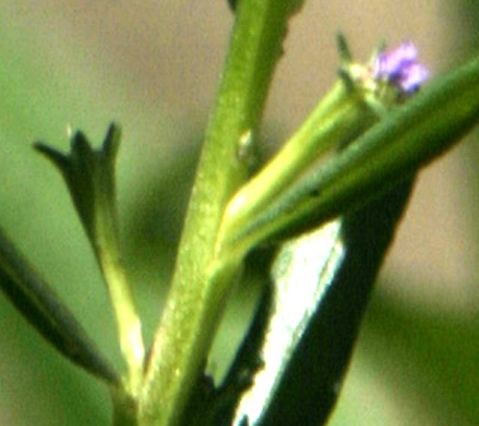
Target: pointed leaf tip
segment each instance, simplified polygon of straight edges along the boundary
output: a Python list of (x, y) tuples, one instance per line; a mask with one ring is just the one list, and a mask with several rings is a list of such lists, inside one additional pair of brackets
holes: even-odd
[(36, 151), (43, 155), (58, 167), (62, 172), (65, 171), (68, 166), (69, 162), (68, 157), (59, 151), (42, 142), (36, 141), (33, 146)]
[(95, 222), (106, 216), (114, 222), (115, 213), (114, 164), (119, 145), (121, 133), (119, 125), (111, 124), (109, 128), (102, 147), (98, 149), (94, 149), (87, 137), (82, 131), (75, 132), (71, 139), (71, 148), (69, 154), (63, 154), (43, 143), (37, 142), (34, 147), (52, 161), (61, 171), (71, 195), (75, 206), (94, 248), (98, 237), (99, 224)]
[(106, 136), (103, 143), (102, 150), (102, 154), (112, 162), (115, 158), (118, 151), (120, 145), (121, 135), (121, 127), (114, 122), (111, 123)]
[(338, 52), (342, 65), (346, 65), (352, 62), (352, 54), (347, 41), (343, 33), (339, 31), (337, 35), (337, 46)]

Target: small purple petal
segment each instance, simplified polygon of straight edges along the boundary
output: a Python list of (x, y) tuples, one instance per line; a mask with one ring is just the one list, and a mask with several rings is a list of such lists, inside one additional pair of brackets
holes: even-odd
[(406, 93), (411, 93), (417, 90), (423, 82), (427, 79), (428, 75), (427, 69), (423, 66), (417, 63), (414, 63), (404, 69), (404, 71), (401, 75), (400, 79), (398, 79), (398, 83), (401, 89)]
[(424, 67), (417, 62), (417, 49), (411, 41), (406, 41), (400, 45), (397, 49), (381, 53), (377, 57), (374, 64), (374, 78), (379, 79), (384, 79), (398, 86), (404, 93), (411, 93), (417, 90), (421, 84), (427, 77), (428, 73), (425, 67)]
[(396, 50), (381, 53), (376, 59), (375, 70), (376, 77), (381, 77), (401, 74), (400, 73), (403, 66), (416, 60), (417, 55), (417, 51), (414, 45), (410, 42), (405, 42)]

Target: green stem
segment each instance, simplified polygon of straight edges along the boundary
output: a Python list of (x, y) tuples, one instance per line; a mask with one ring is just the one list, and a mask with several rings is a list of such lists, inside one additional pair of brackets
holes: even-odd
[(256, 135), (274, 68), (281, 55), (288, 19), (297, 9), (303, 1), (251, 0), (242, 0), (239, 4), (228, 57), (226, 62), (216, 107), (211, 117), (184, 228), (172, 286), (153, 346), (145, 380), (144, 391), (140, 400), (140, 416), (142, 425), (174, 425), (179, 423), (182, 410), (193, 386), (201, 373), (223, 305), (232, 281), (240, 266), (238, 261), (223, 265), (215, 258), (217, 234), (226, 204), (233, 194), (247, 179), (249, 163), (240, 156), (245, 135)]
[(318, 105), (300, 128), (287, 142), (284, 147), (263, 170), (243, 187), (234, 197), (228, 205), (224, 217), (220, 233), (219, 241), (221, 251), (235, 245), (235, 240), (244, 227), (254, 219), (257, 215), (265, 210), (313, 164), (324, 154), (333, 147), (337, 147), (349, 142), (374, 123), (378, 118), (363, 100), (363, 92), (349, 85), (341, 78)]
[(110, 297), (117, 324), (121, 351), (128, 368), (128, 372), (125, 385), (128, 392), (132, 395), (138, 395), (140, 389), (142, 384), (144, 359), (144, 348), (142, 336), (141, 322), (135, 307), (132, 292), (122, 265), (120, 256), (116, 242), (108, 242), (105, 247), (97, 248), (98, 258), (105, 280), (107, 283)]
[(119, 341), (121, 350), (128, 369), (125, 386), (127, 391), (133, 396), (137, 397), (142, 384), (145, 352), (142, 335), (141, 321), (136, 309), (132, 292), (122, 261), (119, 237), (119, 227), (116, 203), (116, 191), (114, 173), (116, 155), (119, 147), (121, 132), (117, 126), (111, 125), (101, 150), (94, 153), (96, 172), (92, 174), (95, 210), (93, 216), (93, 224), (92, 229), (86, 228), (91, 234), (90, 240), (93, 246), (105, 280), (107, 285), (118, 328)]
[(138, 426), (138, 409), (137, 402), (131, 394), (120, 387), (110, 387), (110, 393), (113, 409), (113, 413), (112, 426)]

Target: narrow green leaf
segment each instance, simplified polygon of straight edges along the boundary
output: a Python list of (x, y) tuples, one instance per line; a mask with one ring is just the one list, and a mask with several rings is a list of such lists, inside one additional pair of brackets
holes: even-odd
[(479, 60), (475, 60), (433, 83), (403, 106), (392, 112), (352, 144), (339, 152), (335, 157), (309, 174), (290, 188), (275, 202), (253, 220), (235, 242), (236, 250), (244, 250), (264, 240), (303, 231), (318, 221), (325, 221), (363, 204), (394, 186), (403, 179), (414, 174), (417, 169), (426, 165), (457, 143), (463, 135), (472, 129), (479, 119)]
[(13, 245), (0, 228), (0, 288), (31, 325), (35, 327), (40, 334), (62, 354), (76, 364), (84, 368), (88, 371), (112, 384), (118, 385), (120, 381), (119, 376), (110, 363), (106, 360), (66, 306), (62, 303), (47, 283), (41, 279), (35, 271)]

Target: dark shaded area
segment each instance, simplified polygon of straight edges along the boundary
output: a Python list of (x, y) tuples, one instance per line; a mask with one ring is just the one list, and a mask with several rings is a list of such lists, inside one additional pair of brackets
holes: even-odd
[(263, 341), (269, 315), (271, 295), (271, 288), (269, 268), (273, 261), (273, 257), (276, 251), (276, 247), (255, 248), (247, 257), (242, 277), (242, 282), (255, 282), (266, 283), (257, 307), (255, 316), (229, 370), (220, 388), (215, 388), (212, 378), (204, 376), (199, 380), (194, 389), (184, 413), (180, 424), (187, 426), (206, 425), (231, 426), (233, 411), (243, 391), (252, 385), (255, 371), (262, 366), (262, 361), (258, 354)]
[[(320, 305), (319, 310), (308, 326), (296, 350), (269, 408), (260, 426), (276, 426), (297, 424), (304, 426), (323, 424), (328, 418), (336, 402), (343, 377), (351, 356), (364, 312), (370, 298), (376, 276), (386, 252), (393, 238), (396, 227), (409, 198), (412, 187), (412, 180), (408, 180), (385, 195), (371, 202), (365, 207), (346, 216), (343, 223), (344, 241), (346, 249), (346, 257), (328, 292)], [(269, 292), (267, 291), (260, 305), (255, 319), (239, 353), (222, 393), (232, 388), (238, 389), (238, 384), (246, 377), (251, 382), (254, 376), (254, 371), (260, 361), (257, 355), (263, 339), (263, 331), (268, 318), (268, 306)], [(231, 418), (235, 403), (231, 401), (218, 411), (214, 424), (224, 426), (231, 424)]]
[(189, 197), (199, 156), (201, 138), (191, 137), (188, 143), (184, 143), (185, 149), (180, 151), (170, 161), (167, 172), (162, 173), (139, 188), (133, 195), (132, 209), (128, 212), (125, 222), (124, 240), (128, 243), (126, 247), (127, 253), (127, 258), (134, 258), (136, 263), (141, 265), (142, 269), (151, 269), (154, 273), (159, 274), (167, 281), (171, 275), (173, 268)]
[(235, 11), (236, 10), (237, 0), (227, 0), (227, 2), (232, 11)]
[(375, 200), (364, 208), (345, 217), (344, 224), (344, 238), (346, 250), (346, 258), (317, 313), (304, 335), (288, 368), (263, 422), (261, 426), (299, 424), (305, 426), (323, 424), (327, 419), (337, 399), (344, 374), (350, 359), (359, 330), (360, 323), (370, 297), (376, 276), (386, 252), (393, 238), (396, 227), (411, 193), (412, 181), (407, 181), (386, 195)]

